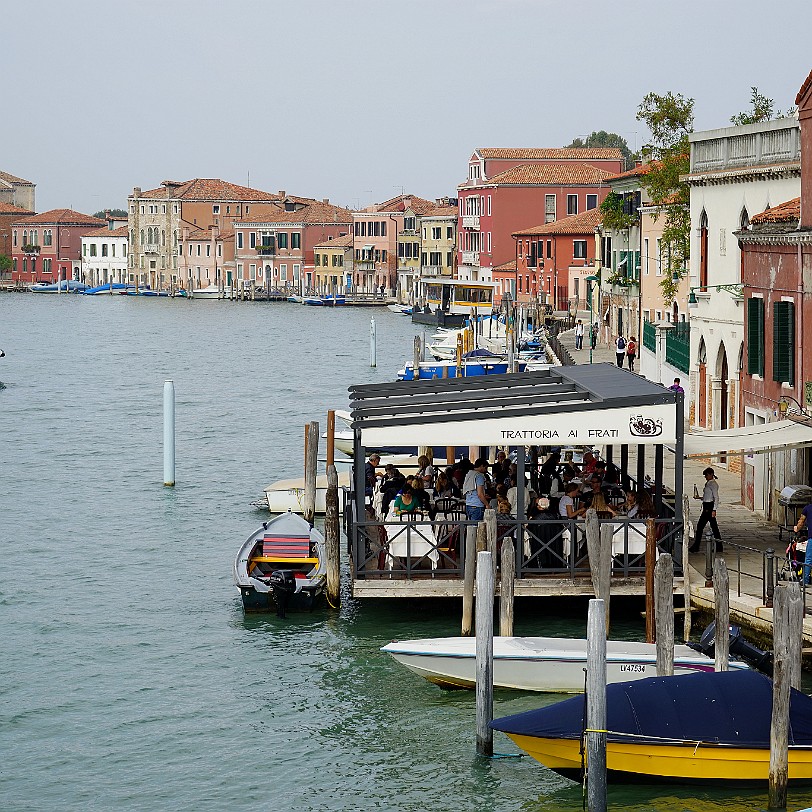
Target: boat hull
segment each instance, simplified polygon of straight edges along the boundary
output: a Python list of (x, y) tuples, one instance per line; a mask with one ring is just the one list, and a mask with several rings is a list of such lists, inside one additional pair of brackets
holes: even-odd
[[(608, 778), (613, 783), (667, 783), (716, 784), (728, 786), (740, 786), (765, 785), (769, 776), (770, 749), (741, 748), (694, 742), (682, 744), (640, 744), (608, 741), (606, 752)], [(579, 739), (540, 738), (507, 733), (517, 746), (543, 765), (572, 780), (580, 781), (582, 773), (581, 744)], [(793, 784), (812, 784), (812, 749), (790, 748), (789, 753), (789, 782)]]
[[(265, 496), (269, 511), (273, 513), (285, 513), (289, 511), (296, 513), (304, 512), (305, 486), (303, 477), (295, 479), (281, 480), (268, 486), (265, 490)], [(319, 514), (326, 514), (326, 503), (327, 479), (326, 475), (318, 475), (316, 479), (316, 490), (315, 511)], [(342, 471), (338, 476), (338, 482), (339, 488), (348, 488), (350, 484), (350, 474)]]
[[(250, 587), (239, 586), (244, 612), (277, 612), (277, 606), (272, 592), (260, 592)], [(291, 596), (285, 610), (300, 611), (312, 611), (323, 602), (326, 580), (313, 589), (303, 589)]]
[[(586, 663), (586, 642), (578, 639), (494, 637), (493, 687), (537, 692), (582, 693), (584, 689), (584, 670)], [(476, 675), (475, 642), (474, 638), (438, 638), (390, 643), (382, 649), (416, 674), (441, 687), (450, 688), (474, 688)], [(653, 644), (619, 641), (607, 641), (607, 683), (626, 682), (656, 676), (656, 649)], [(674, 675), (682, 675), (713, 670), (714, 661), (686, 646), (675, 646)], [(732, 660), (731, 669), (748, 669), (743, 662)]]
[[(508, 364), (506, 360), (497, 359), (484, 362), (464, 362), (461, 373), (461, 377), (468, 377), (498, 374), (506, 374), (508, 370)], [(419, 380), (425, 380), (439, 379), (444, 377), (453, 378), (457, 377), (457, 367), (455, 361), (421, 362), (419, 366)], [(398, 371), (397, 376), (398, 380), (403, 381), (414, 380), (414, 369), (412, 364), (407, 364), (404, 369)], [(518, 372), (525, 372), (526, 365), (525, 361), (517, 361)]]

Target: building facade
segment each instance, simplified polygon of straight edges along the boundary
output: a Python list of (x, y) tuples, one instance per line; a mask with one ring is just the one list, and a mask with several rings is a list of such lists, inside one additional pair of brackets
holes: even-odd
[(24, 210), (34, 212), (36, 207), (35, 202), (36, 185), (32, 182), (15, 176), (5, 172), (0, 171), (0, 203), (12, 205)]
[[(0, 255), (11, 258), (13, 253), (14, 243), (13, 229), (12, 227), (15, 222), (25, 217), (33, 216), (36, 213), (7, 202), (0, 202)], [(6, 272), (1, 272), (6, 276), (11, 277), (11, 268)]]
[(353, 235), (347, 234), (335, 238), (331, 238), (314, 245), (314, 285), (316, 294), (323, 295), (350, 294), (354, 289), (353, 264)]
[(104, 227), (89, 232), (81, 238), (81, 278), (87, 285), (96, 286), (112, 283), (125, 283), (129, 280), (127, 264), (129, 231), (126, 222), (110, 217)]

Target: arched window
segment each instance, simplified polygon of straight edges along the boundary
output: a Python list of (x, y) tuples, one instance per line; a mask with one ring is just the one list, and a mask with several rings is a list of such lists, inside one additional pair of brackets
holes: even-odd
[(134, 229), (130, 229), (130, 243), (133, 244), (135, 243), (135, 233)]
[(23, 266), (22, 264), (23, 269), (23, 273), (26, 274), (28, 271), (28, 262), (27, 257), (24, 257), (23, 260)]
[(141, 244), (144, 244), (145, 242), (145, 233), (143, 229), (141, 229), (140, 232), (140, 238)]
[(705, 291), (708, 286), (708, 220), (706, 212), (703, 209), (700, 219), (700, 251), (699, 264), (700, 288)]
[(743, 207), (740, 216), (740, 229), (743, 230), (748, 229), (750, 224), (749, 215), (747, 211), (746, 207)]
[(28, 232), (29, 231), (25, 230), (23, 232), (23, 236), (22, 245), (25, 246), (29, 244), (28, 241)]
[(32, 230), (31, 235), (31, 241), (32, 245), (38, 245), (38, 231), (36, 230)]
[(164, 246), (165, 246), (166, 243), (165, 238), (165, 230), (161, 230), (161, 245)]

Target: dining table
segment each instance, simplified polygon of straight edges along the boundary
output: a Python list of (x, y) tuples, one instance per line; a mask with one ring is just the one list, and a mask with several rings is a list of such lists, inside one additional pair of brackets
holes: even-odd
[(430, 561), (432, 570), (437, 568), (439, 561), (439, 552), (437, 548), (437, 540), (431, 520), (427, 517), (418, 519), (407, 515), (398, 515), (391, 508), (386, 518), (387, 550), (386, 566), (390, 571), (394, 566), (396, 558), (416, 558), (420, 559), (427, 557)]

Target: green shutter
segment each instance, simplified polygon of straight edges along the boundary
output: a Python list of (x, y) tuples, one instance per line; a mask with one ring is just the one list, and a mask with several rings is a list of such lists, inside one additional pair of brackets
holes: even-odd
[(785, 382), (794, 386), (794, 303), (790, 301), (781, 301), (773, 303), (773, 380), (781, 383)]
[(763, 376), (764, 370), (764, 303), (762, 298), (753, 297), (748, 299), (747, 322), (748, 331), (747, 340), (747, 366), (748, 374)]

